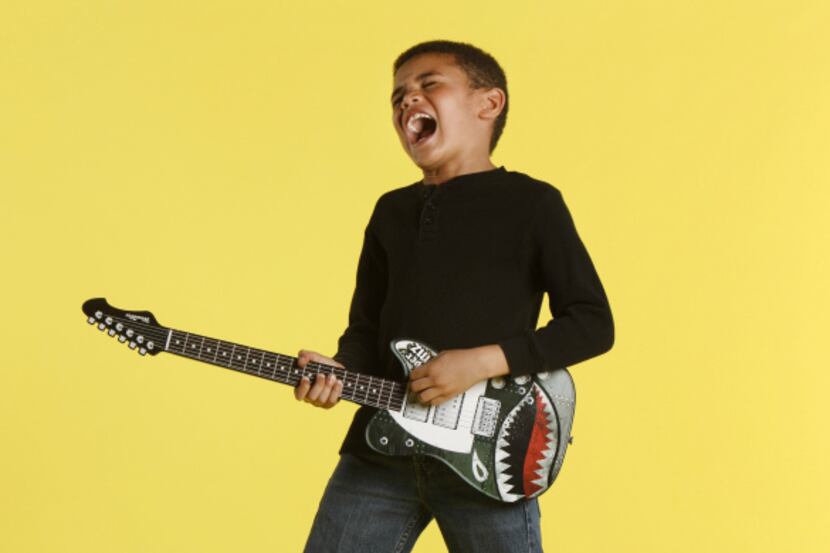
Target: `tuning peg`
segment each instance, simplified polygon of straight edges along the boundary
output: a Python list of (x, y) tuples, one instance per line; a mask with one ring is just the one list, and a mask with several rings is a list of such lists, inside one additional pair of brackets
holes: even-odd
[(151, 341), (150, 340), (147, 344), (147, 349), (149, 350), (153, 350), (154, 348), (155, 347), (153, 342)]
[(139, 354), (143, 356), (144, 355), (147, 353), (147, 350), (143, 347), (138, 350)]
[(116, 327), (117, 331), (121, 332), (123, 329), (124, 328), (122, 322), (121, 324), (120, 322), (116, 324)]
[(108, 325), (112, 325), (113, 320), (111, 316), (108, 316), (107, 318), (106, 316), (105, 323)]
[(96, 319), (100, 319), (104, 316), (103, 315), (102, 311), (99, 310), (95, 312), (95, 317)]
[(134, 334), (134, 331), (131, 329), (127, 329), (126, 334), (128, 337), (132, 338)]
[(136, 338), (136, 342), (140, 344), (142, 344), (144, 341), (144, 337), (141, 335), (140, 335)]
[(134, 341), (131, 341), (128, 345), (130, 349), (135, 349), (137, 345)]
[(106, 327), (106, 325), (102, 322), (98, 324), (98, 329), (103, 331)]
[(108, 335), (112, 337), (112, 335), (113, 337), (116, 333), (115, 329), (111, 328), (108, 331)]
[(124, 343), (126, 341), (126, 337), (123, 335), (119, 335), (118, 340), (119, 342)]
[(89, 324), (95, 324), (96, 322), (96, 321), (95, 317), (91, 316), (87, 319), (87, 321)]

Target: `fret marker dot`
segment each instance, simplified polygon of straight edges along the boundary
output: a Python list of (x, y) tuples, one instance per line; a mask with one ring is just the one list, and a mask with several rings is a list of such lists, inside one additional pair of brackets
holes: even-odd
[(176, 340), (176, 344), (180, 344), (180, 341), (178, 340)]
[(222, 352), (223, 357), (224, 356), (227, 356), (227, 353), (226, 352)]
[(266, 364), (267, 367), (270, 367), (271, 365), (270, 361), (269, 363)]
[(241, 355), (238, 355), (238, 359), (241, 359)]
[(207, 348), (207, 352), (210, 352), (212, 350), (209, 348)]
[(258, 361), (254, 360), (253, 359), (253, 363), (256, 363)]

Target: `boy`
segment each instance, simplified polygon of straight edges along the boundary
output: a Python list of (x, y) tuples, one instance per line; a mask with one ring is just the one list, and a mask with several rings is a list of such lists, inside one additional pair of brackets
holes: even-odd
[[(384, 193), (376, 203), (365, 233), (347, 327), (332, 358), (300, 349), (299, 365), (314, 361), (399, 380), (402, 372), (388, 345), (393, 338), (413, 338), (428, 344), (440, 354), (411, 373), (409, 386), (424, 404), (438, 405), (484, 379), (502, 375), (518, 376), (569, 366), (609, 350), (614, 342), (614, 326), (606, 294), (559, 191), (551, 185), (491, 163), (490, 158), (504, 127), (508, 105), (506, 77), (494, 58), (472, 45), (448, 41), (430, 41), (416, 45), (400, 55), (393, 66), (392, 121), (404, 149), (423, 173), (422, 181)], [(442, 462), (427, 456), (392, 457), (373, 452), (364, 439), (365, 426), (376, 411), (364, 405), (358, 410), (340, 450), (340, 459), (321, 501), (305, 549), (309, 552), (408, 552), (427, 523), (435, 517), (450, 552), (542, 551), (537, 499), (502, 504), (469, 487)], [(337, 403), (343, 388), (340, 380), (319, 377), (313, 384), (306, 379), (296, 387), (295, 398), (328, 409)], [(544, 292), (548, 292), (553, 319), (537, 331), (535, 327)]]

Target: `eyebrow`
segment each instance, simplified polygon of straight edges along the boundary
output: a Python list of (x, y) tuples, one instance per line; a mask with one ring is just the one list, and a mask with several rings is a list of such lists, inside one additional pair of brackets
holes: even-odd
[[(416, 77), (416, 80), (420, 80), (433, 75), (441, 75), (441, 73), (434, 71), (427, 71), (420, 74)], [(403, 86), (397, 86), (393, 91), (390, 97), (390, 100), (394, 99), (395, 96), (402, 90)]]

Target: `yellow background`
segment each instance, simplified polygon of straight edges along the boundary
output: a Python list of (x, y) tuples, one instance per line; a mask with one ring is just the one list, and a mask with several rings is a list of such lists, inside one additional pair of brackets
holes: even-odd
[[(578, 394), (573, 443), (556, 485), (542, 499), (544, 545), (552, 552), (818, 551), (830, 545), (828, 414), (828, 208), (830, 204), (830, 9), (821, 1), (415, 2), (62, 1), (4, 0), (0, 8), (0, 160), (3, 304), (0, 388), (0, 550), (57, 552), (300, 551), (354, 407), (346, 403), (329, 412), (294, 402), (290, 388), (169, 355), (143, 359), (87, 325), (79, 307), (88, 297), (105, 296), (118, 308), (151, 310), (163, 324), (293, 355), (302, 347), (332, 354), (345, 324), (363, 230), (377, 196), (422, 177), (400, 147), (390, 121), (391, 64), (398, 53), (421, 40), (443, 38), (473, 42), (493, 54), (506, 69), (511, 102), (507, 126), (492, 161), (552, 183), (562, 191), (609, 294), (618, 336), (612, 352), (571, 368)], [(415, 547), (418, 552), (444, 550), (434, 523)]]

